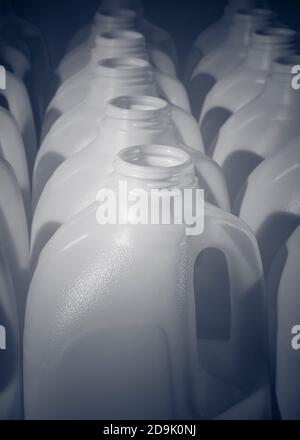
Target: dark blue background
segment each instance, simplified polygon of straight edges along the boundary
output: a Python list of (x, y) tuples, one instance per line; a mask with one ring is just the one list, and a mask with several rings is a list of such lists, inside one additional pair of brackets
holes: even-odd
[[(70, 35), (80, 26), (90, 20), (101, 0), (13, 0), (17, 12), (21, 15), (39, 26), (44, 32), (54, 61), (57, 53), (62, 53), (65, 43)], [(220, 16), (225, 5), (226, 0), (143, 0), (147, 17), (155, 23), (170, 31), (175, 39), (181, 57), (183, 57), (192, 44), (197, 35), (206, 27)], [(273, 9), (279, 13), (281, 21), (300, 31), (300, 0), (270, 0), (269, 2)]]

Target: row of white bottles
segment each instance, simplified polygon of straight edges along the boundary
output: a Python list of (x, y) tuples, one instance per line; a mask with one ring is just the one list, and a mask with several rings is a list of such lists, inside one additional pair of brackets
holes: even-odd
[(189, 114), (159, 98), (147, 96), (123, 96), (109, 101), (100, 117), (95, 140), (76, 154), (70, 155), (56, 170), (47, 183), (42, 192), (34, 214), (31, 237), (32, 247), (31, 252), (33, 269), (36, 265), (37, 259), (43, 247), (59, 227), (64, 223), (96, 200), (97, 191), (106, 180), (112, 169), (112, 164), (116, 155), (121, 149), (131, 146), (150, 143), (155, 144), (161, 143), (178, 147), (190, 152), (197, 165), (200, 181), (206, 192), (206, 200), (216, 204), (225, 210), (230, 211), (229, 199), (223, 174), (217, 164), (199, 149), (192, 149), (184, 145), (190, 133), (190, 129), (194, 127), (194, 121)]
[[(101, 30), (103, 21), (98, 19), (104, 15), (110, 16), (114, 15), (116, 17), (124, 15), (129, 19), (135, 16), (135, 21), (141, 33), (143, 33), (150, 44), (160, 49), (169, 56), (174, 63), (177, 64), (177, 51), (173, 40), (167, 31), (148, 21), (144, 13), (143, 5), (141, 0), (103, 0), (100, 5), (94, 17), (94, 21), (87, 26), (79, 30), (72, 39), (69, 44), (67, 54), (64, 60), (81, 50), (83, 53), (87, 45), (93, 41), (93, 37)], [(131, 10), (131, 15), (127, 12)]]
[(32, 217), (30, 180), (37, 149), (38, 130), (47, 101), (47, 91), (43, 88), (50, 72), (48, 54), (42, 35), (38, 29), (15, 14), (9, 1), (2, 1), (0, 8), (1, 17), (0, 26), (0, 93), (5, 104), (0, 107), (0, 267), (0, 413), (0, 419), (19, 419), (23, 417), (22, 363), (22, 344), (25, 308), (29, 277), (29, 230)]
[[(300, 392), (297, 386), (300, 362), (298, 345), (291, 341), (296, 338), (300, 320), (299, 312), (300, 306), (297, 284), (298, 273), (296, 259), (299, 252), (299, 186), (300, 182), (299, 131), (298, 117), (300, 109), (300, 97), (297, 88), (293, 87), (294, 67), (300, 65), (300, 58), (297, 54), (298, 35), (291, 29), (274, 24), (270, 27), (257, 24), (258, 31), (248, 34), (244, 42), (237, 41), (233, 36), (240, 26), (231, 24), (231, 30), (224, 19), (199, 37), (188, 62), (186, 73), (187, 80), (192, 77), (190, 90), (194, 100), (192, 107), (194, 114), (199, 120), (205, 150), (222, 168), (227, 184), (234, 213), (249, 225), (257, 238), (267, 282), (267, 304), (270, 366), (272, 383), (281, 417), (285, 419), (300, 419), (299, 406)], [(212, 30), (219, 31), (222, 38), (229, 35), (225, 45), (218, 39), (218, 32), (205, 53), (206, 37)], [(238, 10), (230, 21), (238, 23), (240, 15), (245, 13)], [(245, 43), (249, 35), (250, 47), (245, 51)]]
[[(90, 82), (89, 89), (84, 100), (79, 102), (75, 107), (58, 118), (46, 136), (40, 147), (36, 160), (33, 177), (33, 206), (35, 206), (46, 183), (56, 169), (65, 159), (86, 146), (95, 139), (98, 131), (99, 121), (104, 108), (109, 99), (120, 96), (139, 95), (161, 96), (174, 105), (183, 108), (188, 108), (188, 100), (181, 82), (154, 69), (148, 61), (138, 58), (124, 57), (108, 58), (99, 61), (96, 65), (94, 71), (94, 77)], [(188, 121), (183, 136), (186, 144), (197, 149), (203, 149), (202, 140), (198, 126), (196, 122), (190, 113), (186, 113), (183, 120)]]
[[(291, 382), (298, 367), (298, 352), (290, 351), (289, 327), (297, 318), (297, 277), (295, 257), (299, 253), (298, 224), (298, 137), (290, 147), (287, 143), (300, 133), (297, 126), (298, 95), (291, 87), (291, 66), (300, 63), (295, 53), (296, 34), (287, 28), (271, 27), (276, 15), (268, 10), (239, 8), (258, 5), (253, 1), (231, 1), (223, 19), (214, 29), (216, 38), (207, 43), (211, 30), (198, 39), (187, 69), (193, 101), (191, 106), (186, 89), (177, 77), (178, 60), (174, 44), (167, 32), (146, 21), (140, 0), (103, 0), (91, 23), (72, 38), (66, 54), (53, 74), (54, 95), (30, 90), (31, 103), (23, 81), (27, 59), (16, 56), (7, 42), (3, 45), (19, 70), (8, 74), (8, 86), (4, 93), (10, 108), (0, 112), (1, 134), (0, 184), (5, 190), (0, 195), (1, 224), (0, 237), (0, 360), (4, 359), (5, 371), (0, 389), (0, 418), (19, 418), (22, 414), (22, 394), (21, 345), (26, 301), (23, 360), (25, 418), (31, 419), (267, 419), (271, 417), (268, 353), (271, 360), (273, 382), (282, 418), (298, 417), (299, 394)], [(187, 189), (195, 196), (191, 205), (205, 208), (203, 213), (196, 210), (195, 225), (204, 221), (203, 233), (187, 236), (187, 220), (178, 225), (171, 214), (170, 224), (136, 224), (134, 216), (125, 208), (122, 213), (128, 222), (100, 225), (98, 219), (99, 191), (107, 188), (120, 198), (124, 182), (132, 198), (138, 190), (177, 190), (177, 196), (185, 200)], [(215, 108), (228, 111), (225, 119), (207, 121), (207, 115)], [(147, 211), (148, 219), (155, 217), (159, 208), (156, 204)], [(33, 220), (31, 226), (30, 182), (32, 177)], [(278, 210), (287, 222), (276, 224)], [(191, 107), (197, 120), (202, 109), (201, 128), (191, 113)], [(41, 144), (36, 158), (36, 141), (40, 136)], [(227, 37), (227, 41), (220, 49), (213, 49)], [(213, 157), (205, 155), (205, 147), (209, 147)], [(200, 47), (210, 54), (201, 58)], [(169, 195), (162, 191), (161, 204)], [(32, 280), (27, 298), (28, 278)], [(197, 191), (204, 188), (204, 199)]]
[[(93, 79), (97, 74), (97, 66), (100, 61), (108, 58), (127, 57), (133, 57), (151, 61), (153, 67), (168, 74), (168, 62), (160, 51), (154, 48), (147, 48), (145, 38), (141, 33), (127, 30), (104, 31), (97, 36), (90, 56), (85, 63), (82, 59), (80, 59), (80, 64), (72, 68), (72, 76), (64, 80), (49, 105), (44, 120), (42, 135), (43, 139), (54, 123), (60, 116), (73, 108), (85, 98), (88, 92), (90, 84)], [(185, 93), (182, 86), (182, 102), (177, 103), (189, 110), (189, 104), (187, 96), (184, 98)]]
[[(220, 166), (205, 154), (199, 126), (191, 114), (188, 96), (176, 73), (177, 59), (173, 43), (167, 34), (146, 21), (138, 1), (105, 0), (96, 13), (92, 24), (78, 32), (69, 44), (69, 49), (56, 70), (56, 90), (45, 116), (40, 150), (37, 156), (33, 177), (33, 198), (34, 214), (31, 235), (31, 284), (27, 303), (24, 342), (24, 380), (25, 414), (28, 419), (152, 419), (229, 418), (264, 419), (270, 417), (270, 389), (268, 376), (264, 278), (261, 259), (255, 237), (245, 223), (229, 213), (231, 209), (226, 183)], [(204, 200), (197, 194), (197, 203), (204, 205), (204, 230), (200, 235), (186, 236), (186, 224), (136, 225), (126, 210), (121, 213), (130, 220), (128, 224), (98, 225), (99, 190), (109, 188), (120, 197), (120, 184), (125, 182), (132, 196), (136, 189), (177, 189), (185, 197), (184, 190), (204, 189)], [(269, 11), (254, 10), (240, 13), (246, 48), (252, 30), (270, 23), (275, 15)], [(157, 207), (150, 207), (149, 218), (156, 213)], [(203, 220), (198, 213), (196, 222)]]

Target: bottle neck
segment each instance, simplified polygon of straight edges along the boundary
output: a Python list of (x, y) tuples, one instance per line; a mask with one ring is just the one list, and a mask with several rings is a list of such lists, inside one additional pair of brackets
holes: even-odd
[(300, 65), (300, 56), (293, 55), (291, 56), (278, 59), (273, 63), (270, 76), (268, 79), (264, 93), (264, 99), (269, 102), (270, 102), (275, 106), (288, 108), (293, 115), (299, 114), (300, 110), (300, 100), (299, 91), (294, 89), (292, 86), (292, 82), (293, 76), (292, 71), (293, 65)]
[(140, 0), (102, 0), (101, 6), (100, 9), (111, 13), (115, 13), (121, 9), (125, 9), (132, 10), (141, 18), (144, 14), (142, 3)]
[(148, 62), (137, 58), (110, 58), (98, 62), (95, 71), (95, 75), (91, 82), (90, 90), (87, 96), (86, 104), (91, 107), (102, 109), (104, 94), (109, 99), (119, 96), (130, 95), (148, 95), (156, 96), (156, 89), (154, 81), (152, 68)]
[(274, 60), (282, 56), (292, 55), (295, 51), (295, 48), (288, 46), (285, 47), (283, 46), (278, 47), (266, 48), (266, 50), (260, 50), (252, 48), (249, 48), (247, 57), (245, 61), (244, 66), (249, 69), (268, 72), (271, 68)]
[(273, 62), (275, 59), (291, 55), (296, 52), (297, 37), (297, 33), (291, 29), (283, 28), (271, 28), (253, 33), (251, 43), (245, 63), (245, 66), (250, 69), (266, 71), (270, 70)]
[(150, 96), (123, 96), (112, 99), (106, 105), (102, 122), (113, 129), (120, 129), (125, 130), (129, 128), (127, 127), (141, 129), (146, 128), (157, 130), (163, 130), (168, 129), (172, 124), (170, 105), (165, 101), (159, 98)]
[(274, 15), (271, 11), (262, 9), (246, 9), (235, 14), (232, 23), (227, 41), (227, 45), (236, 48), (245, 48), (249, 47), (252, 35), (256, 31), (269, 26), (274, 18)]
[(112, 32), (120, 30), (133, 30), (137, 28), (137, 17), (135, 12), (130, 10), (119, 10), (114, 13), (107, 12), (101, 10), (101, 12), (96, 12), (93, 26), (91, 36), (91, 40), (94, 41), (97, 35), (103, 32)]
[(133, 57), (148, 60), (148, 56), (145, 39), (143, 35), (139, 33), (131, 31), (117, 31), (113, 32), (104, 32), (97, 36), (91, 54), (91, 58), (94, 65), (96, 65), (101, 59), (120, 57)]
[(131, 147), (121, 150), (118, 154), (114, 163), (114, 176), (116, 181), (127, 181), (129, 188), (136, 188), (148, 190), (155, 189), (179, 189), (196, 188), (198, 184), (195, 174), (194, 163), (188, 154), (181, 150), (173, 147), (151, 144), (153, 145), (147, 145)]

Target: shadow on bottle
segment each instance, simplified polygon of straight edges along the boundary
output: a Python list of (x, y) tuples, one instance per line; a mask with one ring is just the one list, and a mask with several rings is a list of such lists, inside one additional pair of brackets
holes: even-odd
[[(202, 136), (205, 149), (206, 152), (209, 152), (209, 155), (212, 156), (214, 152), (214, 148), (212, 146), (213, 142), (218, 135), (221, 128), (225, 123), (232, 115), (233, 113), (227, 109), (223, 107), (215, 107), (208, 111), (205, 115), (202, 122), (200, 129)], [(216, 141), (213, 146), (216, 147)]]
[(248, 151), (244, 151), (240, 150), (235, 152), (228, 156), (223, 165), (223, 170), (228, 187), (229, 195), (232, 206), (236, 205), (234, 204), (235, 200), (247, 180), (247, 179), (252, 172), (264, 159), (260, 156), (252, 152)]
[(211, 89), (212, 89), (216, 82), (215, 78), (208, 74), (200, 74), (193, 78), (187, 87), (187, 91), (189, 96), (191, 107), (192, 113), (198, 122), (199, 120), (203, 105), (207, 95)]

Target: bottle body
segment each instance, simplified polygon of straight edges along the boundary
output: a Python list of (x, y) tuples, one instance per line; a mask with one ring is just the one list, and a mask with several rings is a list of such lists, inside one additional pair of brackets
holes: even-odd
[(22, 418), (22, 386), (21, 353), (20, 332), (15, 294), (8, 264), (1, 247), (0, 258), (0, 327), (0, 340), (1, 380), (0, 405), (0, 420), (17, 420)]
[(28, 283), (29, 269), (29, 237), (28, 228), (24, 206), (20, 189), (13, 170), (7, 161), (0, 159), (0, 173), (1, 193), (0, 198), (1, 220), (0, 236), (1, 238), (1, 249), (8, 263), (13, 282), (13, 288), (16, 296), (15, 299), (19, 315), (18, 324), (22, 328), (23, 324)]
[(273, 19), (273, 12), (261, 9), (246, 9), (236, 13), (231, 28), (228, 38), (223, 45), (211, 52), (199, 62), (194, 70), (188, 86), (188, 92), (191, 100), (192, 110), (195, 117), (199, 119), (206, 96), (215, 84), (225, 76), (230, 74), (243, 62), (246, 57), (251, 35), (253, 31), (266, 27), (270, 24)]
[(225, 173), (231, 199), (233, 203), (247, 178), (256, 167), (265, 159), (280, 150), (299, 134), (299, 128), (296, 116), (299, 110), (298, 92), (292, 88), (292, 82), (291, 67), (293, 62), (297, 60), (297, 55), (281, 59), (273, 65), (272, 74), (269, 78), (263, 93), (257, 98), (232, 116), (222, 127), (216, 143), (212, 157), (219, 163)]
[(281, 252), (285, 254), (286, 260), (279, 285), (277, 295), (277, 323), (276, 366), (276, 395), (282, 420), (300, 420), (299, 403), (299, 388), (297, 379), (299, 368), (299, 325), (300, 319), (299, 312), (300, 308), (299, 299), (299, 269), (298, 265), (300, 248), (299, 235), (299, 226), (288, 240)]
[(240, 9), (254, 7), (256, 2), (252, 0), (243, 0), (241, 1), (234, 1), (229, 3), (226, 7), (221, 18), (206, 29), (198, 36), (187, 58), (184, 76), (186, 85), (190, 81), (192, 73), (202, 58), (211, 52), (219, 46), (221, 46), (228, 36), (235, 12)]
[(201, 132), (204, 140), (206, 151), (210, 151), (210, 146), (218, 135), (221, 128), (230, 117), (262, 93), (271, 70), (273, 61), (277, 58), (290, 55), (296, 52), (297, 32), (286, 28), (277, 28), (275, 27), (253, 33), (247, 57), (243, 63), (235, 71), (221, 79), (210, 91), (205, 99), (200, 118), (200, 122)]
[[(126, 223), (99, 225), (98, 203), (91, 205), (60, 228), (42, 252), (32, 281), (27, 306), (24, 345), (25, 412), (27, 418), (66, 418), (123, 419), (138, 418), (179, 419), (216, 417), (229, 408), (254, 396), (252, 403), (244, 413), (237, 411), (240, 417), (251, 417), (257, 405), (256, 390), (261, 390), (265, 396), (258, 419), (268, 415), (268, 382), (265, 374), (263, 337), (263, 296), (262, 269), (254, 238), (248, 228), (236, 218), (207, 204), (205, 211), (205, 230), (198, 237), (186, 235), (186, 222), (179, 224), (135, 224), (129, 214)], [(110, 181), (112, 187), (118, 192), (120, 182), (127, 180), (129, 191), (168, 188), (197, 190), (198, 186), (193, 163), (186, 153), (175, 148), (149, 145), (125, 149), (119, 152)], [(197, 342), (195, 303), (195, 297), (204, 293), (205, 288), (195, 268), (198, 255), (208, 247), (214, 247), (223, 251), (228, 265), (231, 305), (231, 330), (228, 338), (204, 335)], [(217, 323), (222, 309), (211, 311), (209, 319)], [(255, 330), (245, 322), (245, 316), (255, 316)], [(245, 363), (252, 367), (245, 371)], [(87, 378), (83, 383), (78, 376)], [(225, 293), (223, 284), (220, 294)], [(95, 343), (99, 349), (95, 354)]]

